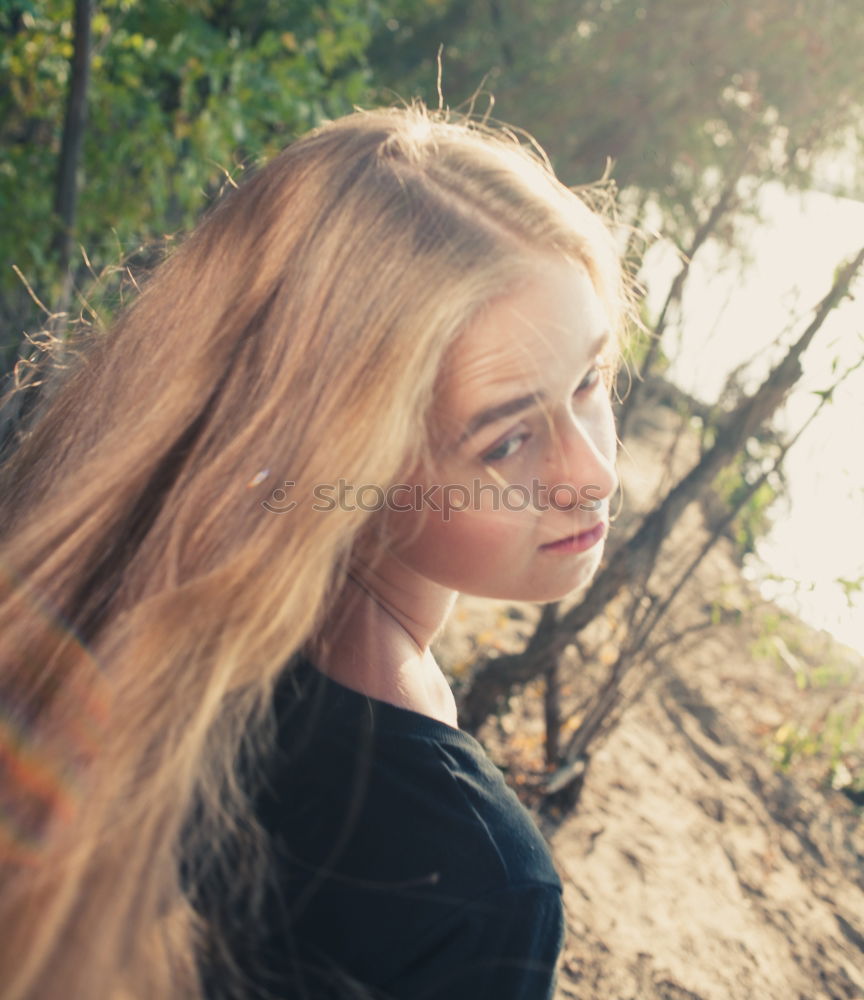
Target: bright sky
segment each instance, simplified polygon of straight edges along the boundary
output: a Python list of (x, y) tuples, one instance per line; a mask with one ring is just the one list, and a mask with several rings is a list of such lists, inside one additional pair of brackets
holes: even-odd
[[(830, 288), (835, 268), (864, 246), (864, 204), (816, 192), (789, 193), (777, 182), (763, 188), (760, 201), (762, 222), (746, 222), (739, 237), (750, 259), (722, 258), (715, 246), (706, 244), (695, 257), (683, 304), (683, 335), (670, 329), (663, 345), (673, 361), (669, 376), (686, 390), (708, 402), (716, 400), (728, 373), (743, 361), (755, 357), (748, 389), (753, 387), (812, 318), (812, 309)], [(776, 525), (758, 549), (769, 571), (799, 583), (763, 584), (764, 596), (776, 598), (814, 625), (824, 628), (864, 653), (864, 594), (858, 594), (851, 609), (836, 578), (855, 580), (864, 575), (864, 369), (859, 369), (838, 392), (833, 405), (826, 407), (785, 460), (791, 495), (790, 509), (775, 508)], [(846, 300), (830, 316), (804, 358), (804, 377), (782, 413), (783, 426), (791, 430), (799, 427), (818, 400), (812, 391), (825, 389), (864, 352), (864, 278), (858, 278), (855, 301)], [(645, 260), (650, 287), (649, 306), (656, 317), (677, 265), (668, 245), (657, 244)]]

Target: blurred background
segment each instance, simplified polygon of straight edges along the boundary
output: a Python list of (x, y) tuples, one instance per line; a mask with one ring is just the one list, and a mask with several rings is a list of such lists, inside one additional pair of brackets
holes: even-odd
[[(864, 12), (860, 0), (192, 0), (0, 0), (0, 373), (9, 385), (44, 340), (82, 322), (103, 327), (143, 275), (227, 185), (310, 127), (353, 108), (420, 100), (514, 124), (540, 142), (564, 183), (615, 182), (622, 253), (639, 285), (643, 331), (633, 330), (618, 405), (625, 498), (604, 567), (588, 594), (542, 609), (464, 600), (437, 651), (459, 690), (463, 723), (479, 734), (543, 821), (569, 868), (571, 927), (561, 997), (864, 997), (864, 885), (860, 811), (864, 796), (864, 365), (864, 168)], [(1, 440), (13, 445), (20, 401), (0, 409)], [(681, 826), (657, 824), (677, 800), (678, 819), (695, 807), (684, 853)]]
[[(189, 227), (223, 184), (318, 122), (352, 108), (420, 97), (436, 106), (439, 47), (443, 102), (513, 123), (537, 137), (567, 184), (587, 183), (609, 170), (622, 194), (622, 222), (643, 226), (654, 245), (636, 267), (646, 285), (645, 319), (652, 330), (686, 259), (693, 263), (663, 316), (663, 339), (650, 367), (669, 365), (668, 378), (708, 405), (759, 375), (829, 287), (833, 271), (864, 242), (864, 175), (861, 168), (863, 14), (858, 0), (791, 0), (520, 2), (512, 0), (341, 0), (337, 2), (108, 0), (96, 4), (63, 0), (0, 0), (0, 312), (4, 371), (15, 363), (23, 330), (34, 331), (45, 319), (21, 277), (52, 313), (79, 310), (112, 308), (106, 289), (89, 287), (95, 277), (136, 260), (149, 246)], [(848, 381), (787, 461), (782, 503), (768, 508), (749, 566), (771, 595), (854, 646), (864, 650), (864, 606), (862, 602), (864, 479), (855, 429), (864, 427), (864, 373)], [(861, 354), (862, 306), (847, 298), (826, 323), (778, 425), (792, 431), (816, 392), (827, 391), (834, 374)]]

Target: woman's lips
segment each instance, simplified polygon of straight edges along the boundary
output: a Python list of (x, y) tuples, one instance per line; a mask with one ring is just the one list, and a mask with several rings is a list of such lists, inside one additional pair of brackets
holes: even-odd
[(606, 530), (606, 523), (601, 521), (591, 528), (578, 534), (569, 536), (540, 546), (541, 551), (567, 553), (576, 553), (586, 551), (596, 544), (604, 537)]

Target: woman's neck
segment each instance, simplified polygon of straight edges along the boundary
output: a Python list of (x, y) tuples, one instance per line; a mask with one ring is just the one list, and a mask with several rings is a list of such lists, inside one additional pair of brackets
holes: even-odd
[(413, 577), (395, 559), (392, 565), (385, 560), (372, 569), (360, 565), (353, 569), (316, 640), (310, 645), (310, 656), (320, 670), (334, 680), (352, 689), (380, 700), (424, 714), (455, 727), (457, 723), (455, 701), (449, 686), (429, 647), (432, 640), (445, 622), (457, 593)]

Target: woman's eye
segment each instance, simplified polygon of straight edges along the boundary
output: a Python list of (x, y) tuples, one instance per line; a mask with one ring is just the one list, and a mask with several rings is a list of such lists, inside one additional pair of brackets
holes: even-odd
[(599, 366), (594, 366), (588, 373), (577, 388), (576, 393), (584, 392), (592, 388), (598, 383), (601, 374)]
[(528, 437), (527, 433), (522, 433), (509, 437), (503, 441), (493, 449), (482, 456), (482, 461), (486, 463), (492, 463), (500, 461), (510, 457), (518, 451), (522, 444)]
[[(510, 436), (481, 457), (481, 461), (488, 464), (492, 464), (506, 460), (518, 452), (526, 440), (531, 436), (529, 432), (522, 432)], [(590, 369), (574, 392), (574, 396), (583, 393), (588, 393), (601, 381), (602, 371), (601, 365), (597, 364)]]

